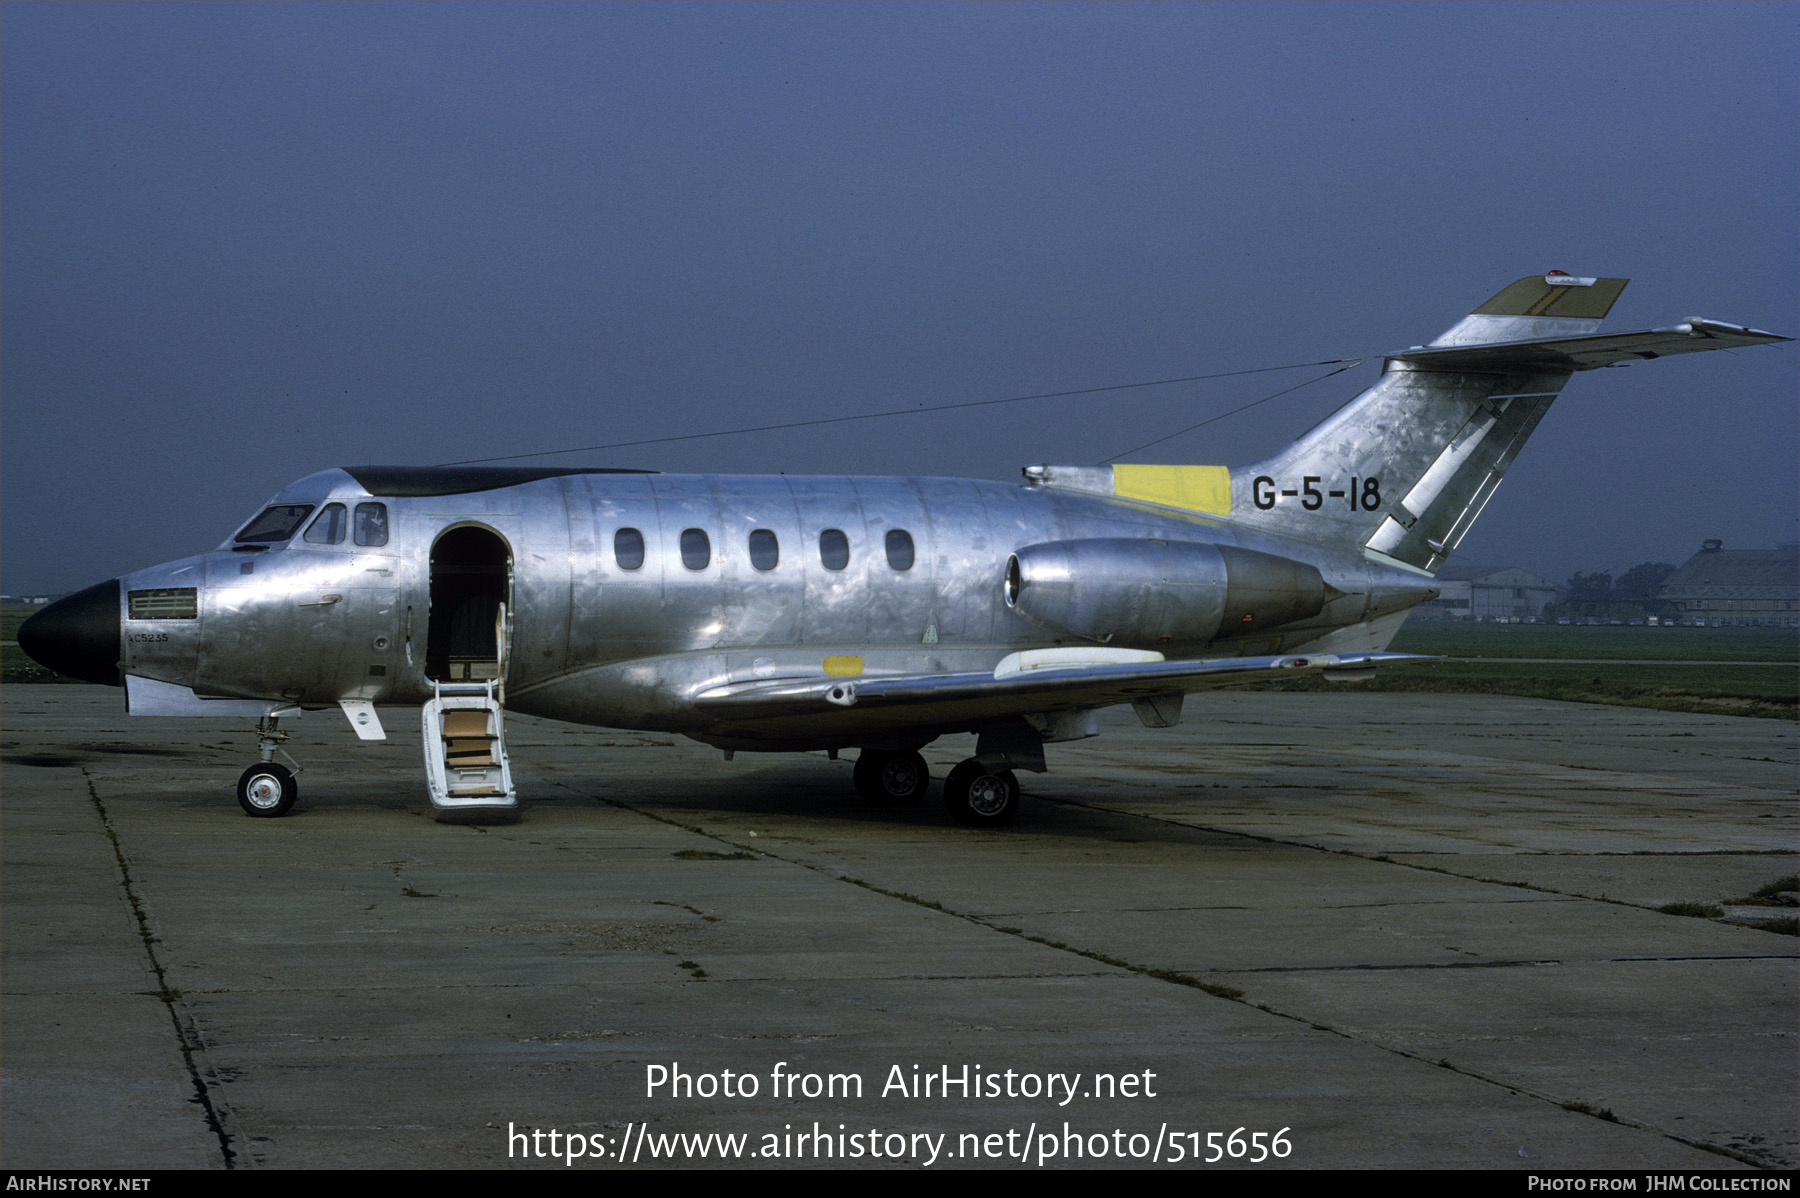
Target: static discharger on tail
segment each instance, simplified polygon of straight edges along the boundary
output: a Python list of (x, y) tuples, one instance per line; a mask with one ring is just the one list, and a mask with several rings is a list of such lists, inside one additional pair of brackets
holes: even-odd
[(975, 733), (977, 750), (944, 778), (945, 804), (964, 824), (1001, 825), (1019, 805), (1017, 770), (1045, 770), (1045, 744), (1095, 735), (1098, 708), (1129, 703), (1148, 727), (1178, 724), (1187, 693), (1264, 678), (1312, 674), (1352, 680), (1403, 656), (1384, 651), (1412, 606), (1439, 593), (1433, 581), (1564, 384), (1576, 371), (1694, 351), (1772, 344), (1789, 338), (1705, 319), (1620, 335), (1597, 330), (1627, 281), (1552, 273), (1516, 281), (1431, 343), (1388, 354), (1379, 381), (1293, 445), (1251, 466), (1027, 466), (1023, 485), (928, 477), (687, 476), (603, 469), (371, 466), (324, 470), (290, 485), (218, 549), (115, 578), (59, 601), (24, 623), (18, 642), (36, 661), (71, 677), (123, 687), (130, 714), (253, 718), (261, 756), (239, 779), (238, 801), (251, 816), (283, 816), (298, 796), (278, 722), (302, 711), (340, 707), (361, 739), (384, 739), (378, 707), (421, 710), (430, 798), (443, 819), (506, 815), (518, 804), (502, 733), (505, 709), (589, 725), (677, 732), (732, 753), (858, 749), (854, 787), (872, 803), (917, 802), (932, 782), (921, 748), (947, 733)]

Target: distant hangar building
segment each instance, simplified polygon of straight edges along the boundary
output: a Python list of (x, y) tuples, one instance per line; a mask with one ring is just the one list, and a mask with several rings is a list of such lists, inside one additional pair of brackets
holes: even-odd
[(1539, 617), (1546, 605), (1558, 601), (1560, 588), (1553, 582), (1519, 568), (1458, 567), (1453, 564), (1443, 571), (1439, 579), (1441, 591), (1437, 599), (1420, 605), (1415, 609), (1419, 619), (1481, 620), (1530, 619)]
[(1663, 586), (1662, 599), (1676, 608), (1682, 621), (1702, 621), (1711, 626), (1800, 628), (1800, 545), (1790, 544), (1767, 550), (1726, 550), (1718, 539), (1705, 540), (1700, 551), (1670, 575)]

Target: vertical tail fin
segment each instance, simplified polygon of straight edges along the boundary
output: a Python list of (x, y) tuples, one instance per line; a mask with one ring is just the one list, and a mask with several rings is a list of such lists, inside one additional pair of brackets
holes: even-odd
[(1311, 541), (1357, 545), (1372, 559), (1432, 574), (1466, 534), (1538, 422), (1574, 371), (1697, 351), (1775, 344), (1792, 338), (1697, 317), (1672, 327), (1602, 335), (1595, 331), (1629, 281), (1621, 278), (1583, 278), (1552, 272), (1513, 282), (1433, 342), (1388, 355), (1382, 376), (1375, 384), (1283, 451), (1247, 467), (1124, 464), (1108, 467), (1031, 466), (1024, 471), (1029, 485), (1058, 487), (1219, 516)]
[[(1478, 369), (1390, 358), (1379, 381), (1288, 448), (1254, 465), (1231, 471), (1233, 517), (1311, 538), (1361, 542), (1375, 555), (1429, 572), (1435, 571), (1472, 525), (1503, 475), (1577, 365), (1550, 355), (1501, 353)], [(1522, 279), (1508, 286), (1432, 343), (1440, 347), (1497, 345), (1592, 335), (1629, 280), (1577, 278), (1559, 273)]]

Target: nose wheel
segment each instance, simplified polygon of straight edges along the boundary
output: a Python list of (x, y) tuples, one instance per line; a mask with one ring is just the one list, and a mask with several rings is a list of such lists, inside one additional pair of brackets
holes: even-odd
[(271, 761), (252, 765), (243, 772), (237, 784), (237, 799), (246, 814), (253, 817), (267, 818), (285, 816), (297, 801), (298, 789), (293, 773), (284, 766)]
[[(281, 746), (290, 734), (278, 730), (279, 718), (283, 712), (293, 714), (298, 708), (284, 708), (270, 713), (259, 720), (256, 730), (261, 761), (249, 767), (240, 776), (237, 786), (237, 799), (244, 812), (251, 817), (270, 818), (286, 816), (297, 801), (298, 789), (295, 775), (300, 768)], [(293, 770), (273, 760), (277, 752), (294, 764)]]

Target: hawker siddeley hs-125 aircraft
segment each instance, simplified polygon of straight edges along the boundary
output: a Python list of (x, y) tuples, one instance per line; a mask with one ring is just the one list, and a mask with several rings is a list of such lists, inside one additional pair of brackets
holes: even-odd
[(1023, 486), (940, 478), (678, 475), (599, 469), (370, 466), (323, 470), (290, 485), (220, 548), (107, 581), (52, 604), (20, 628), (19, 644), (44, 666), (80, 679), (123, 686), (131, 715), (255, 717), (261, 752), (237, 787), (249, 815), (283, 816), (298, 795), (277, 722), (298, 711), (341, 707), (360, 738), (383, 739), (377, 707), (422, 706), (428, 792), (445, 818), (511, 811), (517, 801), (503, 738), (503, 708), (583, 724), (681, 733), (727, 752), (857, 749), (855, 788), (872, 802), (913, 802), (931, 782), (920, 749), (946, 733), (974, 732), (977, 750), (944, 779), (946, 805), (964, 823), (1003, 824), (1020, 801), (1014, 769), (1045, 770), (1044, 744), (1095, 735), (1097, 708), (1129, 703), (1148, 727), (1176, 725), (1185, 693), (1275, 676), (1367, 677), (1413, 605), (1439, 594), (1434, 579), (1571, 373), (1642, 359), (1791, 339), (1705, 319), (1620, 335), (1595, 332), (1627, 281), (1554, 273), (1517, 280), (1429, 345), (1388, 354), (1377, 383), (1288, 448), (1250, 467), (1147, 465), (1026, 467)]

